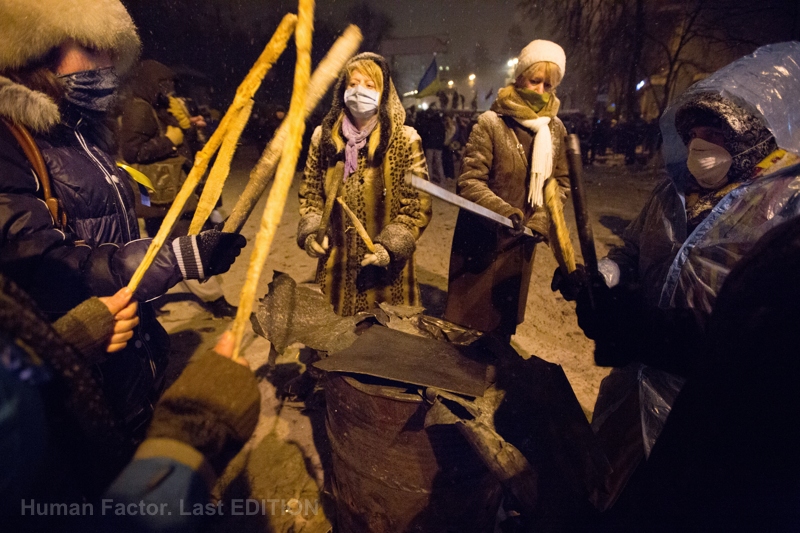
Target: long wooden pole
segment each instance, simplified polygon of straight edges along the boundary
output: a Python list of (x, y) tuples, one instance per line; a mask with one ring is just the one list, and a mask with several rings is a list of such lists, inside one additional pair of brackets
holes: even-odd
[(556, 180), (551, 178), (546, 181), (544, 188), (544, 203), (550, 215), (551, 220), (550, 241), (550, 245), (559, 266), (564, 274), (568, 274), (572, 272), (576, 269), (576, 265), (574, 251), (570, 238), (563, 211), (563, 205), (561, 201)]
[(228, 131), (223, 141), (216, 159), (207, 179), (191, 222), (188, 234), (197, 235), (202, 229), (206, 221), (215, 207), (220, 197), (225, 183), (230, 172), (231, 163), (237, 148), (240, 137), (250, 117), (254, 103), (250, 98), (239, 111), (236, 117), (229, 126)]
[(254, 95), (265, 75), (283, 51), (297, 23), (297, 15), (287, 14), (283, 19), (272, 38), (248, 74), (238, 88), (234, 100), (214, 133), (201, 151), (196, 154), (193, 167), (167, 213), (161, 227), (152, 241), (142, 261), (129, 282), (128, 288), (134, 292), (171, 232), (183, 209), (186, 202), (193, 193), (206, 170), (211, 158), (221, 144), (231, 123), (245, 104)]
[[(239, 232), (272, 179), (284, 148), (288, 131), (286, 119), (275, 134), (252, 171), (247, 185), (232, 211), (224, 227), (225, 232)], [(356, 25), (349, 25), (337, 40), (315, 70), (310, 81), (305, 107), (304, 120), (311, 114), (338, 76), (345, 64), (357, 51), (362, 41), (362, 33)]]
[(278, 166), (275, 181), (268, 197), (255, 243), (245, 281), (240, 296), (238, 311), (234, 321), (232, 331), (235, 341), (233, 357), (238, 358), (241, 354), (241, 342), (249, 323), (259, 279), (270, 250), (272, 242), (281, 219), (290, 187), (292, 183), (305, 129), (304, 112), (311, 71), (311, 49), (315, 0), (299, 0), (298, 21), (295, 36), (297, 51), (297, 59), (292, 97), (287, 118), (288, 129), (286, 148)]

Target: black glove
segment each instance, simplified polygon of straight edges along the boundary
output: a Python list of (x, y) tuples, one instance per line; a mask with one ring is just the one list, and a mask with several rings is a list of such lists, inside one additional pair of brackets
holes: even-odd
[(205, 279), (211, 276), (227, 272), (246, 243), (246, 239), (238, 233), (225, 233), (215, 230), (209, 230), (196, 235), (185, 236), (176, 238), (172, 243), (173, 250), (177, 258), (181, 272), (185, 279)]
[(576, 270), (567, 275), (564, 274), (561, 268), (557, 268), (554, 273), (551, 283), (551, 290), (560, 292), (566, 301), (575, 301), (581, 291), (586, 291), (589, 283), (588, 273), (582, 264), (576, 264)]
[(513, 237), (517, 237), (523, 234), (525, 230), (525, 226), (523, 224), (522, 218), (519, 214), (515, 213), (511, 215), (508, 217), (514, 226), (508, 230)]
[(619, 367), (624, 366), (634, 360), (642, 360), (642, 352), (648, 344), (647, 338), (652, 331), (646, 319), (647, 314), (642, 304), (637, 290), (621, 286), (608, 288), (601, 275), (587, 277), (589, 281), (576, 296), (576, 313), (579, 325), (587, 337), (595, 341), (595, 361), (597, 365)]
[(177, 380), (164, 394), (157, 405), (147, 433), (147, 438), (167, 438), (187, 443), (202, 453), (219, 476), (229, 461), (242, 447), (252, 434), (258, 421), (260, 409), (260, 395), (255, 377), (251, 370), (213, 352), (208, 352), (192, 358)]

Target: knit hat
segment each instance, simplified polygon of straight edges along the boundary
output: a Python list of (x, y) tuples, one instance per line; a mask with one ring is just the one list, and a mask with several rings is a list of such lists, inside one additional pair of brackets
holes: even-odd
[(675, 114), (675, 126), (684, 143), (689, 146), (691, 129), (697, 126), (707, 126), (719, 128), (723, 131), (724, 147), (733, 157), (732, 165), (728, 175), (728, 181), (732, 182), (747, 179), (756, 165), (778, 147), (771, 132), (767, 127), (760, 113), (743, 102), (740, 103), (715, 93), (705, 92), (693, 95), (684, 102)]
[(517, 59), (518, 59), (514, 74), (515, 79), (526, 71), (534, 64), (545, 61), (553, 63), (558, 66), (562, 79), (565, 73), (566, 57), (563, 48), (559, 45), (551, 41), (545, 40), (534, 40), (522, 49)]

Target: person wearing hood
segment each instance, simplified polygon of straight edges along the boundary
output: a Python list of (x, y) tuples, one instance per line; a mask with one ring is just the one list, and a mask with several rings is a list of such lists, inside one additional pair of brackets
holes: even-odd
[[(154, 237), (161, 226), (167, 212), (192, 166), (195, 154), (199, 148), (198, 131), (205, 123), (202, 116), (191, 116), (183, 101), (177, 96), (175, 90), (176, 74), (172, 69), (155, 60), (144, 60), (139, 65), (127, 86), (128, 97), (123, 104), (119, 130), (119, 152), (126, 163), (136, 166), (151, 179), (156, 191), (150, 198), (150, 205), (137, 204), (138, 214), (144, 218), (145, 228), (149, 236)], [(236, 308), (228, 303), (224, 296), (219, 278), (213, 275), (202, 283), (196, 280), (184, 280), (183, 285), (203, 302), (204, 306), (217, 318), (232, 318), (236, 313)], [(195, 193), (190, 199), (175, 227), (172, 235), (183, 236), (188, 234), (189, 225), (199, 199)], [(176, 166), (171, 172), (153, 171), (152, 163), (161, 163), (160, 169)]]
[[(715, 312), (718, 295), (729, 274), (767, 232), (800, 216), (800, 136), (794, 127), (800, 117), (796, 102), (800, 92), (800, 42), (767, 45), (721, 69), (688, 89), (662, 116), (661, 125), (668, 177), (657, 185), (643, 209), (623, 234), (624, 245), (613, 249), (600, 263), (599, 279), (591, 280), (593, 304), (589, 301), (586, 283), (578, 289), (576, 311), (580, 327), (595, 343), (595, 360), (598, 365), (616, 367), (602, 384), (594, 415), (599, 436), (605, 424), (621, 435), (625, 425), (636, 428), (629, 434), (637, 436), (638, 445), (615, 470), (630, 474), (659, 442), (661, 429), (683, 384), (703, 372), (707, 379), (714, 370), (703, 365), (702, 354), (709, 349), (709, 319)], [(642, 402), (632, 419), (623, 422), (623, 410), (616, 410), (626, 396)], [(579, 276), (553, 284), (569, 297)]]
[[(551, 222), (544, 205), (543, 192), (545, 180), (556, 179), (563, 200), (569, 191), (568, 170), (563, 141), (567, 131), (556, 115), (561, 104), (554, 92), (564, 75), (566, 58), (563, 50), (557, 43), (536, 39), (521, 51), (515, 71), (516, 81), (500, 91), (490, 110), (480, 116), (467, 142), (457, 189), (459, 195), (512, 220), (514, 228), (510, 230), (463, 210), (459, 213), (451, 251), (447, 306), (444, 318), (457, 324), (485, 332), (494, 332), (508, 341), (524, 318), (535, 245), (547, 239)], [(532, 230), (534, 238), (522, 236), (526, 227)]]
[[(21, 286), (51, 318), (57, 318), (91, 296), (109, 296), (127, 284), (151, 242), (140, 238), (129, 177), (117, 167), (110, 150), (110, 131), (104, 124), (105, 112), (113, 105), (119, 78), (126, 73), (138, 57), (140, 42), (134, 23), (119, 0), (82, 1), (50, 0), (32, 3), (21, 0), (4, 0), (0, 5), (0, 116), (3, 120), (0, 126), (0, 271)], [(164, 246), (133, 297), (139, 304), (140, 323), (126, 348), (94, 367), (113, 410), (123, 420), (129, 435), (140, 435), (162, 388), (170, 340), (145, 301), (160, 295), (181, 279), (203, 278), (227, 270), (245, 243), (241, 236), (206, 231), (195, 237), (181, 237)]]
[[(405, 112), (391, 79), (388, 65), (383, 57), (370, 53), (363, 53), (351, 59), (341, 73), (334, 92), (332, 108), (314, 132), (299, 195), (301, 219), (297, 230), (297, 244), (311, 256), (319, 259), (315, 278), (338, 315), (350, 316), (384, 302), (396, 305), (421, 305), (414, 258), (416, 242), (430, 221), (431, 205), (429, 196), (412, 188), (404, 179), (408, 173), (427, 179), (426, 163), (420, 137), (414, 129), (405, 125)], [(354, 224), (336, 198), (340, 198), (351, 209), (374, 243), (375, 251), (371, 252), (354, 228)], [(331, 213), (325, 227), (323, 213)], [(321, 242), (316, 241), (318, 232), (325, 235)]]
[[(668, 176), (656, 186), (639, 215), (625, 230), (622, 245), (612, 249), (598, 265), (603, 282), (599, 288), (618, 288), (615, 294), (627, 293), (625, 300), (638, 309), (688, 309), (700, 317), (699, 326), (712, 311), (717, 293), (731, 269), (769, 229), (796, 216), (800, 211), (795, 198), (796, 172), (791, 169), (800, 161), (800, 137), (793, 126), (800, 117), (800, 112), (790, 103), (800, 96), (800, 42), (790, 42), (765, 46), (723, 68), (689, 88), (662, 116), (661, 125)], [(583, 306), (587, 326), (598, 317)]]

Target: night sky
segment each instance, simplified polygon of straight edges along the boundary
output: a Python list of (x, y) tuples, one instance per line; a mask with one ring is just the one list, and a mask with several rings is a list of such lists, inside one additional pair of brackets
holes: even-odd
[[(390, 2), (371, 0), (368, 5), (389, 15), (394, 23), (391, 37), (405, 37), (433, 35), (450, 39), (449, 52), (436, 57), (440, 67), (454, 66), (460, 58), (468, 59), (472, 57), (476, 43), (480, 42), (486, 47), (489, 57), (497, 60), (497, 70), (479, 78), (473, 87), (469, 86), (465, 75), (458, 77), (443, 72), (443, 78), (454, 79), (456, 89), (464, 93), (470, 101), (474, 90), (478, 92), (482, 108), (485, 94), (491, 90), (496, 91), (506, 78), (507, 70), (505, 62), (509, 59), (503, 51), (509, 28), (515, 20), (517, 0), (395, 0)], [(416, 56), (396, 59), (395, 83), (400, 92), (413, 90), (429, 64), (433, 56)], [(358, 4), (358, 0), (319, 0), (317, 4), (317, 18), (343, 16), (353, 5)], [(530, 31), (529, 41), (537, 37)]]

